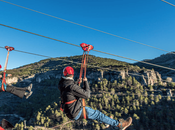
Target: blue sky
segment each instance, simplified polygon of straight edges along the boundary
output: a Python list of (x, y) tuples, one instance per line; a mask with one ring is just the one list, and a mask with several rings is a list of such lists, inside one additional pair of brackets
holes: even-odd
[[(174, 51), (175, 45), (175, 25), (174, 27), (175, 19), (175, 7), (171, 6), (159, 0), (95, 0), (42, 0), (7, 0), (7, 1), (48, 14), (84, 25), (107, 32), (130, 39), (146, 44), (170, 51)], [(166, 53), (166, 52), (158, 50), (125, 40), (102, 33), (63, 21), (24, 9), (0, 1), (0, 23), (50, 37), (71, 43), (79, 45), (83, 42), (94, 46), (94, 49), (118, 55), (139, 60), (148, 59), (152, 59)], [(77, 47), (29, 34), (23, 32), (0, 26), (0, 46), (12, 46), (17, 50), (35, 53), (53, 57), (58, 57), (80, 55), (83, 53), (82, 49)], [(16, 68), (28, 64), (40, 61), (46, 58), (17, 52), (15, 51), (11, 51), (9, 57), (8, 69)], [(90, 54), (97, 56), (114, 59), (131, 63), (134, 62), (128, 60), (91, 51)], [(7, 53), (5, 49), (0, 49), (0, 64), (4, 66)], [(175, 0), (167, 0), (170, 2), (175, 4)]]

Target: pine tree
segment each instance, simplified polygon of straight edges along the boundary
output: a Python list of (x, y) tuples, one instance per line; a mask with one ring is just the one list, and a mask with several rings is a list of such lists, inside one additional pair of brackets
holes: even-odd
[(41, 123), (43, 126), (44, 122), (44, 117), (42, 117), (41, 119)]
[(40, 121), (40, 117), (41, 113), (39, 111), (36, 118), (37, 118), (37, 121)]
[(151, 105), (155, 105), (154, 100), (153, 102), (152, 100)]
[(113, 88), (111, 88), (111, 93), (114, 94), (115, 94), (115, 89)]
[(132, 93), (132, 98), (135, 99), (135, 95), (136, 94)]
[(167, 98), (167, 101), (171, 101), (171, 97), (169, 95)]
[(159, 101), (159, 97), (157, 96), (156, 95), (155, 99), (156, 105)]
[(127, 112), (129, 112), (127, 108), (125, 108), (124, 113), (127, 114), (129, 113)]
[(33, 130), (33, 126), (30, 126), (28, 130)]
[(147, 96), (148, 96), (148, 94), (146, 90), (145, 89), (144, 95)]
[(113, 108), (115, 104), (114, 101), (114, 100), (112, 100), (111, 105)]
[(140, 101), (136, 100), (136, 106), (139, 106), (139, 102)]
[(158, 95), (159, 99), (162, 99), (162, 96), (160, 94)]
[(103, 108), (100, 102), (99, 104), (99, 109), (102, 110)]
[(138, 115), (134, 113), (133, 116), (136, 120), (140, 119)]
[(146, 98), (145, 97), (144, 101), (147, 106), (148, 103), (148, 99)]
[(116, 103), (119, 104), (120, 104), (120, 102), (118, 98), (117, 99)]
[(136, 111), (137, 110), (136, 106), (133, 106), (133, 110)]
[(99, 124), (96, 124), (95, 126), (95, 130), (100, 130), (100, 128)]
[(119, 99), (118, 98), (117, 94), (115, 94), (114, 97), (115, 100)]
[(117, 104), (116, 107), (117, 110), (120, 110), (121, 107)]
[(154, 90), (152, 85), (151, 87), (150, 85), (150, 91), (153, 91)]

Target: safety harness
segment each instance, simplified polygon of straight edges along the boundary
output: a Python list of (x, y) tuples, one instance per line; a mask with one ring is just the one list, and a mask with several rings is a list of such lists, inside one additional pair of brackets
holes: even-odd
[[(65, 102), (65, 104), (71, 104), (77, 100), (75, 98), (74, 100), (67, 102)], [(62, 102), (60, 108), (60, 109), (63, 113), (64, 112), (62, 104), (63, 104)]]
[(5, 47), (7, 50), (8, 51), (5, 64), (4, 71), (2, 79), (2, 87), (1, 85), (2, 91), (4, 91), (6, 90), (6, 70), (9, 56), (9, 52), (15, 49), (13, 47), (5, 46)]
[[(82, 48), (84, 52), (83, 53), (81, 66), (80, 71), (79, 79), (83, 78), (82, 77), (83, 71), (84, 69), (84, 79), (86, 76), (86, 67), (87, 69), (86, 65), (87, 67), (86, 63), (88, 62), (88, 57), (89, 51), (93, 49), (93, 46), (85, 43), (81, 43), (80, 45)], [(86, 100), (82, 99), (83, 109), (83, 115), (85, 120), (86, 118), (86, 114), (85, 105), (86, 107), (85, 101)], [(65, 104), (71, 104), (75, 102), (76, 101), (78, 101), (76, 99), (68, 102), (65, 102)], [(62, 104), (61, 102), (60, 110), (63, 111), (64, 111), (63, 108)], [(79, 81), (78, 83), (80, 87), (81, 82)]]

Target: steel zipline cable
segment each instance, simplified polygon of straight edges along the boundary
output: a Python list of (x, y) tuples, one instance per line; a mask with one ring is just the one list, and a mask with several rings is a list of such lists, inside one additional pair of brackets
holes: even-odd
[(156, 47), (142, 43), (137, 41), (133, 40), (123, 37), (110, 33), (97, 29), (91, 27), (81, 24), (74, 22), (61, 18), (48, 14), (42, 12), (32, 9), (19, 5), (6, 1), (2, 0), (0, 0), (1, 1), (15, 6), (25, 9), (35, 12), (41, 14), (54, 18), (64, 21), (70, 23), (80, 26), (93, 30), (106, 34), (119, 38), (132, 42), (143, 45), (149, 47), (162, 51), (169, 53), (175, 54), (175, 53), (169, 51)]
[(170, 5), (175, 7), (175, 5), (167, 1), (163, 0), (160, 0)]
[[(105, 54), (113, 56), (118, 57), (125, 59), (134, 61), (146, 64), (153, 66), (155, 66), (161, 68), (167, 69), (170, 70), (175, 71), (175, 69), (159, 65), (150, 63), (148, 62), (136, 60), (131, 58), (126, 58), (128, 57), (121, 56), (114, 54), (109, 53), (97, 50), (93, 50), (95, 49), (91, 50), (94, 51)], [(71, 43), (67, 42), (53, 38), (39, 34), (31, 32), (17, 28), (3, 24), (0, 23), (0, 26), (8, 27), (9, 28), (24, 32), (38, 36), (42, 37), (56, 41), (71, 45), (78, 47), (79, 47), (81, 46)]]

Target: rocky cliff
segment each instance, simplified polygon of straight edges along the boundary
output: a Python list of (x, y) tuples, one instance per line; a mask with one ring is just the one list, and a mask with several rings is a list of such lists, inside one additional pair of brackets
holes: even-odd
[[(172, 53), (170, 53), (164, 54), (154, 59), (150, 60), (144, 60), (147, 62), (159, 65), (164, 66), (171, 68), (175, 68), (175, 55), (173, 51)], [(157, 71), (162, 75), (162, 79), (165, 80), (170, 81), (171, 83), (171, 81), (175, 82), (175, 71), (173, 71), (157, 67), (151, 66), (146, 64), (140, 63), (135, 63), (135, 65), (138, 65), (140, 67), (144, 67), (149, 69), (153, 69)]]
[[(125, 80), (128, 76), (134, 77), (143, 85), (154, 85), (155, 83), (162, 82), (161, 74), (159, 74), (159, 72), (152, 70), (147, 69), (147, 70), (143, 71), (145, 70), (140, 71), (140, 73), (133, 72), (129, 72), (124, 70), (118, 71), (88, 71), (87, 73), (87, 77), (89, 81), (93, 81), (92, 80), (96, 81), (101, 80), (104, 78), (111, 81), (112, 82), (115, 80)], [(32, 83), (32, 81), (35, 81), (36, 83), (40, 83), (45, 80), (53, 79), (53, 78), (57, 79), (61, 79), (62, 75), (62, 72), (61, 72), (47, 71), (49, 72), (39, 74), (35, 74), (31, 76), (25, 77), (24, 79), (19, 77), (7, 77), (6, 82), (9, 84), (13, 84), (18, 82), (25, 83)], [(78, 78), (79, 75), (77, 74), (80, 72), (75, 72), (75, 78)], [(170, 78), (169, 80), (171, 80)]]

